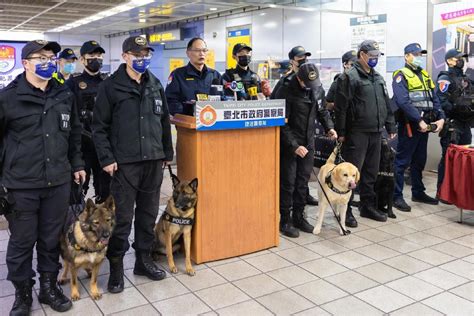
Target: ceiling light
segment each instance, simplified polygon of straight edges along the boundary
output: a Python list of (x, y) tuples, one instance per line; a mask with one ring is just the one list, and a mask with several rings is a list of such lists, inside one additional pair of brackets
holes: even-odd
[(216, 11), (219, 10), (215, 7), (212, 7), (208, 10), (212, 11)]
[(144, 18), (140, 18), (139, 21), (139, 23), (146, 23), (147, 20)]
[[(153, 2), (155, 0), (131, 0), (126, 3), (104, 11), (97, 13), (86, 18), (81, 19), (53, 29), (48, 30), (47, 32), (60, 32), (86, 24), (120, 13), (131, 10), (131, 9), (139, 7)], [(139, 22), (141, 23), (145, 23), (147, 19), (140, 19)], [(67, 10), (67, 12), (77, 12), (79, 11)]]

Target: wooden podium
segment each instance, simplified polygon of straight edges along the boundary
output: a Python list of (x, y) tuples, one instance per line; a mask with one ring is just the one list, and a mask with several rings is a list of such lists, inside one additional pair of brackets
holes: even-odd
[(190, 180), (197, 177), (199, 181), (198, 188), (198, 203), (192, 237), (192, 259), (197, 263), (212, 261), (246, 254), (277, 246), (279, 242), (279, 176), (280, 134), (279, 127), (273, 127), (227, 130), (197, 131), (195, 117), (176, 114), (172, 121), (176, 126), (178, 135), (177, 148), (177, 173), (180, 180)]

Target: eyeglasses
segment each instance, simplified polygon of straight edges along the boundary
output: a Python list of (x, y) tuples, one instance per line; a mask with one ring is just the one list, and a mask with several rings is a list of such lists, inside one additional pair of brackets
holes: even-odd
[(40, 63), (43, 64), (50, 62), (55, 62), (59, 59), (55, 56), (50, 56), (50, 57), (44, 55), (38, 56), (37, 56), (25, 58), (29, 60), (36, 59), (40, 60)]
[(140, 54), (136, 54), (129, 52), (128, 53), (128, 54), (134, 57), (139, 60), (144, 59), (151, 59), (153, 55), (151, 52), (148, 53), (144, 55)]
[(209, 50), (206, 48), (204, 49), (189, 49), (189, 51), (198, 53), (202, 53), (201, 52), (205, 54), (208, 53)]

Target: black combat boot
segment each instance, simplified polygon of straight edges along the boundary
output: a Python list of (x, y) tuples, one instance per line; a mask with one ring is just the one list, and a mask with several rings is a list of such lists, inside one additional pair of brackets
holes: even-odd
[(73, 306), (71, 300), (64, 295), (62, 290), (57, 281), (57, 273), (40, 273), (40, 279), (39, 277), (40, 285), (40, 291), (38, 297), (40, 303), (48, 305), (55, 311), (60, 312), (64, 312), (68, 310)]
[(310, 224), (309, 223), (306, 218), (306, 214), (305, 214), (304, 210), (293, 210), (292, 214), (293, 226), (298, 229), (304, 232), (308, 233), (312, 233), (314, 229), (314, 226)]
[(312, 196), (308, 193), (306, 200), (306, 203), (307, 205), (318, 206), (318, 200), (316, 198)]
[(352, 212), (352, 209), (350, 205), (348, 205), (346, 213), (345, 225), (348, 227), (355, 228), (359, 225), (358, 224)]
[(374, 205), (361, 203), (360, 212), (361, 217), (369, 218), (380, 222), (386, 222), (387, 220), (387, 214), (385, 214), (377, 210)]
[(158, 268), (153, 261), (151, 254), (147, 251), (135, 251), (136, 259), (134, 269), (134, 274), (147, 277), (152, 280), (161, 280), (165, 278), (166, 274), (164, 270)]
[(15, 288), (15, 300), (9, 315), (12, 316), (26, 316), (30, 315), (31, 308), (33, 299), (32, 298), (32, 288), (35, 283), (35, 281), (31, 279), (29, 279), (22, 281), (14, 281), (12, 282)]
[(299, 230), (293, 226), (290, 216), (290, 211), (281, 211), (280, 226), (280, 232), (284, 235), (291, 238), (295, 238), (299, 237)]
[(108, 257), (109, 262), (110, 272), (107, 288), (110, 293), (121, 293), (124, 289), (124, 275), (123, 260), (123, 256), (116, 257)]

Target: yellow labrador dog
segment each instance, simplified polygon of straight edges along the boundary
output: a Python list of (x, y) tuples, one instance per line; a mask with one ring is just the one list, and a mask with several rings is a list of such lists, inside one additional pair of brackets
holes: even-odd
[[(336, 153), (336, 148), (327, 161), (326, 164), (321, 167), (318, 175), (318, 179), (321, 186), (319, 193), (319, 214), (317, 222), (313, 231), (316, 235), (320, 233), (326, 208), (328, 207), (330, 203), (340, 218), (342, 229), (340, 227), (340, 234), (343, 235), (346, 230), (345, 222), (346, 216), (347, 206), (351, 196), (352, 192), (360, 178), (360, 174), (356, 166), (350, 163), (346, 162), (335, 165)], [(323, 193), (323, 189), (326, 194)]]

